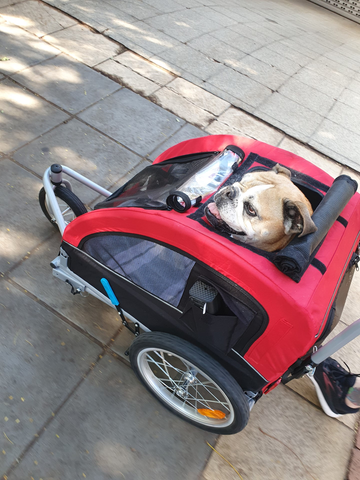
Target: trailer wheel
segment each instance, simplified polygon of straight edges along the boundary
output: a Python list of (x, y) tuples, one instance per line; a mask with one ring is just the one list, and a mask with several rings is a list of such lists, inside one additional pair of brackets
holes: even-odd
[[(55, 187), (54, 191), (55, 195), (58, 199), (58, 203), (64, 219), (66, 225), (71, 222), (74, 218), (88, 212), (85, 206), (77, 196), (69, 189), (62, 185), (60, 185)], [(49, 203), (47, 197), (44, 187), (43, 186), (39, 192), (39, 202), (42, 210), (47, 219), (57, 228), (57, 225), (55, 217), (52, 211)]]
[(247, 398), (239, 385), (226, 369), (210, 356), (199, 348), (184, 340), (170, 334), (158, 332), (142, 333), (133, 343), (130, 348), (130, 361), (133, 369), (141, 381), (152, 394), (166, 407), (178, 416), (198, 427), (213, 433), (224, 434), (233, 434), (242, 430), (247, 424), (250, 412)]

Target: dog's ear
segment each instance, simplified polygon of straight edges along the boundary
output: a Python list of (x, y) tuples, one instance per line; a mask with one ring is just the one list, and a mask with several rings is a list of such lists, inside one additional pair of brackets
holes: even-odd
[(308, 209), (304, 203), (300, 201), (292, 201), (288, 199), (283, 199), (283, 209), (284, 221), (285, 233), (288, 235), (295, 234), (299, 234), (299, 237), (315, 232), (317, 228), (311, 217)]
[(281, 167), (278, 163), (271, 169), (277, 174), (281, 174), (287, 176), (290, 180), (291, 178), (291, 171), (286, 168), (282, 166)]

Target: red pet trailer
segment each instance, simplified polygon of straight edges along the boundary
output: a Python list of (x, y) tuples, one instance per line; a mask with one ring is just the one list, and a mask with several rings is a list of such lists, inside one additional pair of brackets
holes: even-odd
[[(124, 324), (134, 333), (135, 339), (128, 351), (132, 367), (145, 386), (171, 411), (199, 427), (215, 433), (234, 434), (245, 427), (254, 404), (279, 383), (313, 373), (314, 367), (360, 333), (359, 319), (323, 347), (323, 341), (339, 321), (353, 274), (359, 260), (360, 199), (355, 181), (344, 175), (334, 179), (317, 167), (297, 155), (249, 138), (216, 135), (186, 141), (170, 148), (118, 190), (111, 193), (65, 166), (51, 165), (44, 174), (44, 187), (40, 192), (40, 204), (46, 216), (62, 233), (60, 253), (51, 264), (55, 276), (70, 284), (73, 294), (88, 292), (118, 310)], [(230, 231), (214, 229), (206, 219), (205, 210), (219, 188), (240, 180), (246, 172), (271, 169), (277, 162), (291, 171), (292, 180), (312, 203), (316, 232), (294, 240), (281, 251), (269, 253), (235, 241)], [(105, 199), (89, 211), (72, 191), (70, 183), (63, 178), (63, 172), (104, 195)]]

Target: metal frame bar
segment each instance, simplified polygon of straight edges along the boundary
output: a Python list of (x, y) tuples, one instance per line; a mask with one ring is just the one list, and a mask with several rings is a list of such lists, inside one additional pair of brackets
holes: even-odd
[(312, 354), (311, 359), (312, 363), (318, 365), (337, 351), (353, 340), (360, 335), (360, 319), (358, 319), (327, 343), (319, 348), (316, 352)]
[[(51, 166), (45, 172), (43, 176), (43, 183), (44, 187), (47, 197), (47, 201), (48, 201), (56, 220), (59, 229), (62, 236), (63, 235), (66, 225), (64, 220), (54, 192), (55, 185), (51, 182)], [(62, 165), (62, 172), (102, 195), (105, 197), (109, 197), (112, 193), (80, 174), (68, 167)], [(66, 180), (64, 183), (68, 183)]]
[[(69, 269), (67, 264), (68, 262), (68, 256), (64, 250), (60, 246), (60, 254), (51, 263), (53, 268), (52, 272), (55, 277), (70, 285), (74, 290), (77, 293), (83, 294), (88, 293), (114, 309), (116, 309), (109, 298)], [(124, 312), (125, 317), (132, 322), (139, 324), (140, 328), (146, 331), (150, 331), (149, 329), (130, 314), (125, 311)]]

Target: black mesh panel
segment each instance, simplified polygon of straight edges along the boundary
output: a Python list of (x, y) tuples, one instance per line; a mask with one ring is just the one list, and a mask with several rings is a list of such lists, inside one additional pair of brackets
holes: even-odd
[(90, 238), (83, 244), (83, 250), (101, 263), (123, 276), (152, 294), (175, 306), (179, 304), (182, 295), (188, 278), (195, 262), (180, 254), (161, 245), (142, 239), (117, 235), (105, 235)]

